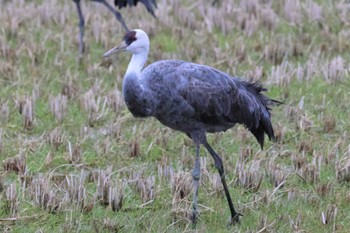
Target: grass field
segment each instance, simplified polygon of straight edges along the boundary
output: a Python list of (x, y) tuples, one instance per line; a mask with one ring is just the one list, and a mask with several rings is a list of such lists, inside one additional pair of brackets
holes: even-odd
[(350, 228), (350, 81), (349, 77), (350, 45), (350, 3), (345, 1), (318, 0), (248, 1), (228, 0), (214, 7), (209, 0), (158, 0), (157, 19), (148, 14), (143, 6), (121, 10), (129, 28), (141, 28), (149, 34), (151, 42), (149, 63), (162, 59), (181, 59), (212, 66), (234, 75), (261, 82), (269, 89), (267, 95), (286, 104), (274, 108), (272, 119), (278, 142), (267, 142), (263, 151), (248, 130), (238, 126), (226, 132), (208, 136), (209, 143), (222, 156), (230, 191), (236, 208), (243, 215), (241, 224), (227, 228), (229, 211), (218, 175), (210, 156), (202, 149), (201, 185), (199, 191), (200, 217), (195, 229), (189, 221), (192, 205), (192, 182), (191, 173), (195, 151), (191, 141), (186, 136), (165, 127), (153, 119), (135, 119), (126, 108), (121, 95), (121, 82), (131, 55), (123, 54), (109, 61), (103, 61), (102, 54), (120, 41), (124, 32), (121, 26), (103, 6), (89, 1), (82, 2), (86, 25), (85, 36), (86, 52), (82, 60), (78, 60), (78, 19), (73, 1), (48, 0), (44, 1), (0, 1), (0, 159), (0, 232), (348, 232)]

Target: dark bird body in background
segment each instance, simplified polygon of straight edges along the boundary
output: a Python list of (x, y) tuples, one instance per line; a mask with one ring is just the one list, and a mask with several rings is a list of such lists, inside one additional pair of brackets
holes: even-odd
[(238, 222), (240, 214), (235, 211), (226, 182), (222, 160), (216, 152), (211, 148), (206, 139), (206, 133), (212, 133), (225, 131), (238, 123), (248, 128), (256, 138), (262, 149), (266, 133), (271, 140), (275, 139), (271, 121), (270, 106), (280, 103), (267, 97), (261, 93), (266, 90), (260, 84), (247, 82), (208, 66), (176, 60), (164, 60), (156, 62), (142, 69), (148, 57), (149, 45), (149, 39), (146, 33), (139, 29), (127, 32), (122, 43), (104, 54), (105, 57), (121, 51), (128, 51), (133, 54), (123, 81), (123, 93), (126, 104), (133, 115), (137, 117), (154, 117), (166, 126), (184, 133), (192, 139), (196, 147), (196, 158), (192, 175), (194, 188), (192, 220), (195, 224), (198, 214), (197, 207), (197, 195), (199, 183), (200, 171), (199, 155), (200, 145), (204, 145), (213, 158), (219, 172), (231, 214), (231, 223)]
[[(146, 7), (147, 11), (155, 17), (154, 11), (157, 6), (155, 0), (114, 0), (114, 5), (120, 9), (124, 7), (124, 8), (128, 6), (131, 7), (135, 6), (140, 2)], [(84, 29), (85, 23), (80, 3), (80, 0), (72, 0), (74, 1), (76, 5), (79, 18), (79, 27), (80, 31), (79, 38), (79, 54), (81, 58), (83, 54), (85, 49), (83, 37), (84, 37)], [(121, 14), (112, 6), (106, 1), (108, 0), (91, 0), (91, 1), (103, 4), (107, 9), (113, 13), (116, 18), (121, 24), (125, 31), (129, 31), (129, 30)]]

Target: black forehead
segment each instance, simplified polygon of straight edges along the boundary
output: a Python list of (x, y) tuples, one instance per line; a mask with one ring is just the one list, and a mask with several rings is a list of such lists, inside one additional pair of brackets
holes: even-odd
[(130, 31), (126, 33), (124, 37), (124, 41), (125, 41), (127, 45), (129, 45), (134, 41), (136, 40), (136, 31)]

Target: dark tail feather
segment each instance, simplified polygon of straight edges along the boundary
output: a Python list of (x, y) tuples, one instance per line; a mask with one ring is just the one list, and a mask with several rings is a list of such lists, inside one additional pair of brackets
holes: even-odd
[(264, 139), (265, 132), (267, 134), (270, 141), (275, 141), (275, 137), (274, 132), (271, 121), (270, 106), (273, 105), (278, 105), (282, 104), (282, 102), (275, 100), (269, 98), (263, 95), (260, 95), (261, 99), (262, 97), (262, 102), (264, 106), (261, 110), (259, 124), (255, 125), (249, 129), (255, 137), (259, 143), (261, 148), (262, 149), (263, 149)]
[(138, 2), (140, 2), (145, 6), (147, 10), (152, 16), (156, 18), (156, 16), (154, 12), (155, 8), (157, 8), (157, 5), (156, 0), (114, 0), (114, 4), (120, 9), (124, 7), (130, 6), (128, 7), (136, 6)]
[(269, 103), (270, 101), (269, 105), (270, 105), (276, 106), (281, 105), (285, 103), (277, 100), (271, 99), (269, 97)]
[(271, 121), (271, 116), (270, 111), (272, 106), (283, 104), (282, 102), (272, 99), (264, 95), (261, 93), (268, 90), (263, 87), (261, 83), (257, 82), (255, 83), (245, 83), (246, 87), (250, 94), (255, 100), (256, 107), (256, 111), (253, 117), (255, 122), (254, 124), (245, 124), (251, 132), (255, 137), (260, 145), (261, 149), (263, 149), (265, 133), (266, 133), (271, 141), (275, 141), (275, 137), (274, 132)]
[(155, 0), (140, 0), (140, 2), (144, 4), (148, 12), (155, 18), (157, 18), (154, 12), (155, 8), (157, 8), (157, 5)]
[(266, 116), (259, 122), (259, 126), (257, 128), (253, 127), (250, 130), (251, 132), (255, 137), (260, 145), (261, 149), (263, 150), (264, 141), (265, 137), (265, 132), (268, 136), (269, 140), (274, 141), (275, 141), (275, 137), (273, 128), (271, 124), (270, 117), (266, 118)]
[(254, 95), (259, 99), (263, 106), (260, 113), (260, 120), (256, 128), (256, 126), (251, 127), (250, 130), (257, 140), (260, 145), (261, 149), (263, 149), (264, 142), (264, 138), (265, 132), (268, 136), (269, 140), (274, 141), (275, 141), (275, 137), (274, 132), (271, 121), (271, 116), (270, 109), (271, 111), (271, 106), (277, 106), (284, 103), (277, 100), (271, 99), (268, 97), (262, 94), (261, 92), (268, 90), (264, 88), (263, 88), (261, 84), (255, 82), (252, 86), (254, 87), (258, 94)]
[(260, 124), (258, 128), (254, 128), (250, 129), (251, 132), (255, 137), (260, 145), (261, 149), (262, 150), (263, 150), (264, 140), (265, 135), (264, 137), (265, 132), (261, 125)]

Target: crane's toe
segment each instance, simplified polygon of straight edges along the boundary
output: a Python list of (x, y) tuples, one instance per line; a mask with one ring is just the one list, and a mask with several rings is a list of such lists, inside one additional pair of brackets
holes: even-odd
[(198, 216), (199, 214), (197, 210), (193, 210), (195, 211), (192, 211), (192, 213), (190, 217), (190, 219), (193, 225), (195, 226), (196, 225), (198, 220)]
[(231, 218), (230, 219), (228, 224), (228, 228), (229, 227), (233, 225), (235, 225), (240, 223), (240, 219), (242, 215), (243, 216), (242, 214), (238, 213), (237, 213)]

